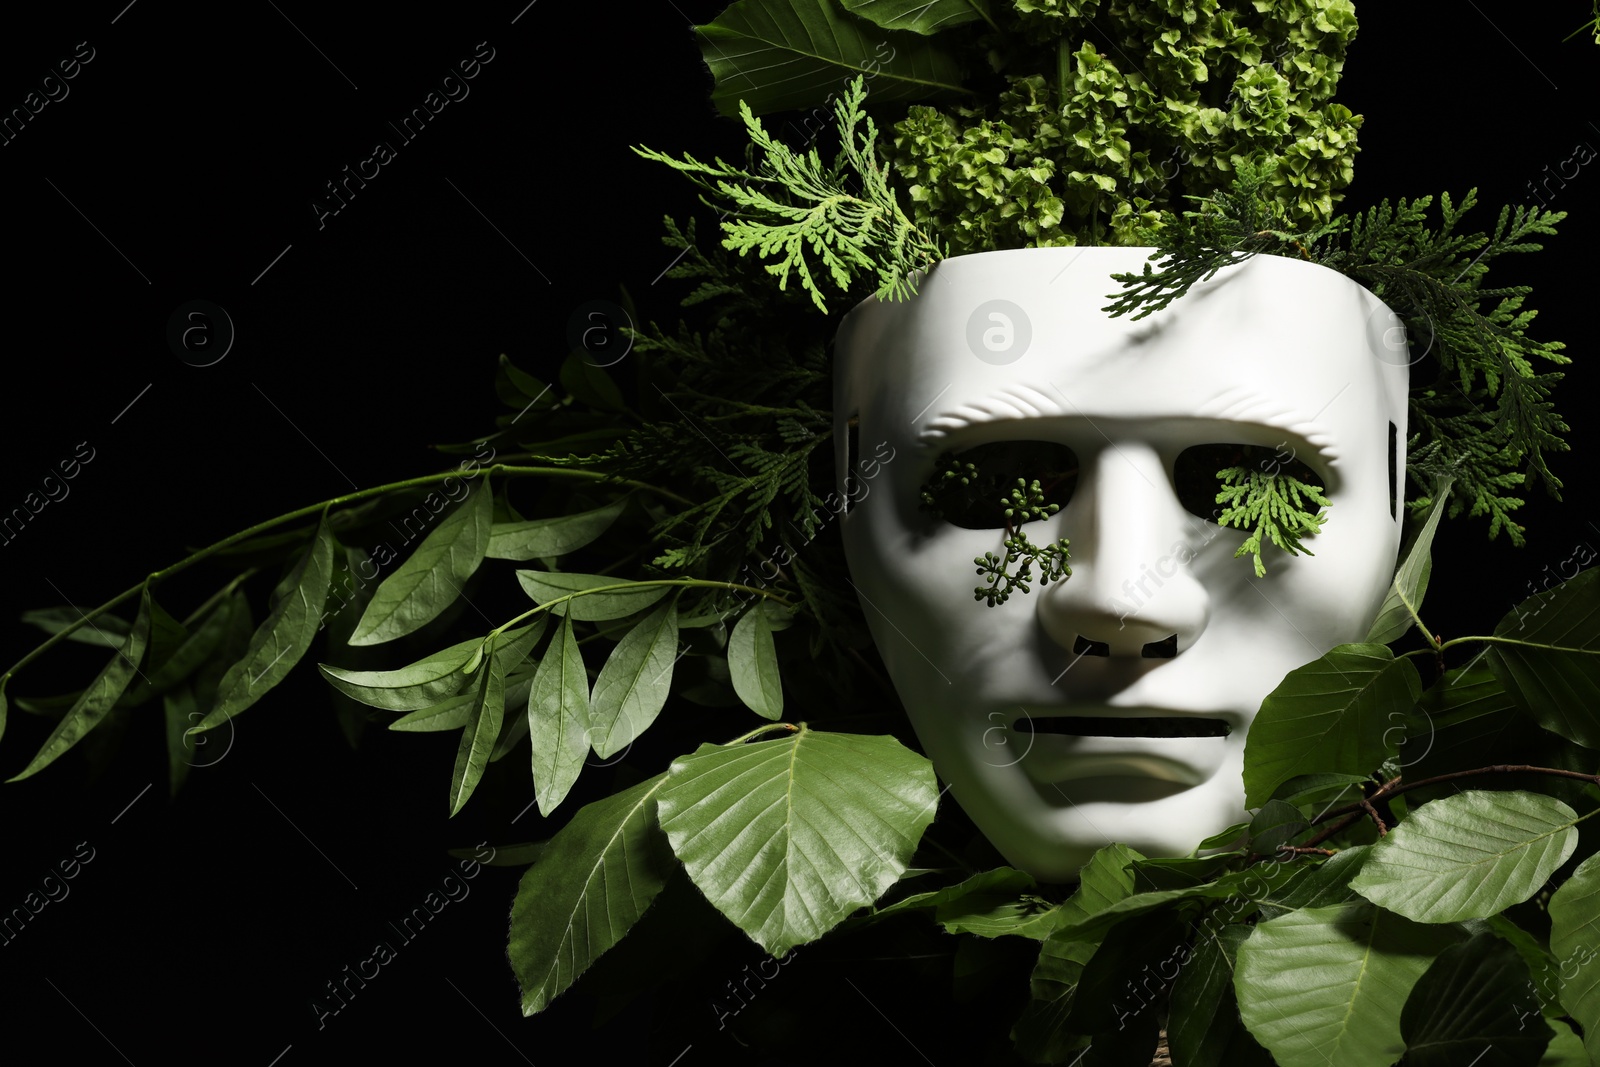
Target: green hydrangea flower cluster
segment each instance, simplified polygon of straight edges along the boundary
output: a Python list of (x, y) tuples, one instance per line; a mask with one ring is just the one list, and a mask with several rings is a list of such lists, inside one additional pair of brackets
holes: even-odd
[(1331, 100), (1357, 23), (1351, 0), (1255, 0), (1253, 13), (1225, 10), (1214, 0), (1012, 0), (1009, 13), (995, 7), (1004, 37), (1026, 53), (1002, 57), (1005, 87), (990, 105), (911, 105), (885, 152), (909, 187), (911, 221), (946, 240), (952, 254), (1021, 247), (1152, 243), (1162, 230), (1161, 211), (1182, 211), (1188, 196), (1202, 196), (1231, 183), (1239, 161), (1277, 158), (1276, 193), (1290, 221), (1308, 227), (1327, 220), (1352, 176), (1360, 118)]

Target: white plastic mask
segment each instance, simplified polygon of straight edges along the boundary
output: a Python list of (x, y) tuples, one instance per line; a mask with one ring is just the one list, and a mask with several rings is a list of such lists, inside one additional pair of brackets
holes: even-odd
[[(836, 433), (841, 491), (849, 497), (847, 442), (855, 418), (861, 452), (891, 458), (841, 523), (849, 567), (878, 648), (925, 750), (955, 797), (1009, 862), (1049, 881), (1071, 880), (1096, 849), (1115, 840), (1152, 855), (1185, 855), (1203, 839), (1247, 818), (1240, 772), (1247, 731), (1264, 698), (1292, 670), (1339, 644), (1363, 639), (1392, 578), (1401, 532), (1408, 356), (1395, 316), (1372, 293), (1332, 269), (1268, 255), (1229, 267), (1164, 310), (1138, 322), (1106, 315), (1115, 272), (1141, 270), (1149, 248), (1054, 248), (993, 252), (951, 258), (934, 267), (907, 303), (864, 301), (846, 318), (836, 338)], [(1004, 529), (964, 529), (919, 510), (920, 492), (941, 453), (1012, 439), (1068, 445), (1080, 465), (1076, 487), (1058, 514), (1022, 527), (1036, 545), (1069, 538), (1071, 577), (991, 606), (974, 598), (976, 556), (1003, 551)], [(1303, 542), (1314, 556), (1265, 549), (1266, 577), (1256, 578), (1249, 559), (1233, 558), (1246, 532), (1218, 526), (1184, 508), (1174, 484), (1175, 463), (1186, 448), (1217, 443), (1248, 444), (1308, 463), (1331, 501), (1324, 527)], [(1199, 736), (1141, 736), (1171, 729)]]

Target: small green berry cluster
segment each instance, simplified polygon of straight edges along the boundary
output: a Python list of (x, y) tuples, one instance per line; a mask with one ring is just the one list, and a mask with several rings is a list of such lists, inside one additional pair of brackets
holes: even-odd
[(1029, 592), (1033, 566), (1036, 562), (1040, 568), (1039, 583), (1044, 585), (1070, 577), (1069, 541), (1063, 538), (1053, 545), (1035, 546), (1018, 526), (1027, 522), (1041, 520), (1059, 511), (1060, 504), (1046, 503), (1040, 481), (1035, 480), (1030, 483), (1019, 477), (1007, 497), (1000, 501), (1008, 533), (1003, 543), (1006, 550), (1003, 558), (992, 551), (974, 559), (978, 575), (989, 575), (989, 585), (974, 588), (975, 600), (986, 600), (989, 607), (1004, 603), (1013, 591)]

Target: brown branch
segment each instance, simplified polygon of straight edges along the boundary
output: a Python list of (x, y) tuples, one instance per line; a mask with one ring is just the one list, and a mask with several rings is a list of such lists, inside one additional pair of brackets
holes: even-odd
[(1312, 821), (1314, 825), (1348, 813), (1369, 811), (1373, 801), (1384, 801), (1413, 789), (1483, 774), (1532, 773), (1577, 780), (1600, 786), (1600, 775), (1589, 774), (1561, 769), (1518, 764), (1514, 765), (1493, 765), (1469, 770), (1457, 771), (1403, 784), (1400, 776), (1391, 779), (1359, 802), (1326, 812)]

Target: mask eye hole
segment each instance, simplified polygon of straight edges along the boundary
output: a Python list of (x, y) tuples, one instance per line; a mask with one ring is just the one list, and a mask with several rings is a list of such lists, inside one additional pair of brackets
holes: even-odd
[(1326, 486), (1326, 479), (1298, 456), (1296, 446), (1290, 442), (1284, 442), (1275, 447), (1238, 443), (1214, 443), (1191, 446), (1180, 453), (1174, 464), (1173, 483), (1176, 496), (1185, 509), (1198, 517), (1214, 522), (1222, 509), (1215, 499), (1223, 485), (1216, 473), (1230, 467), (1254, 468), (1267, 475), (1282, 474), (1321, 488)]
[(1079, 461), (1072, 449), (1057, 442), (1021, 440), (984, 444), (958, 452), (943, 452), (935, 462), (934, 472), (923, 485), (921, 510), (926, 514), (961, 528), (988, 530), (1005, 528), (1009, 495), (1020, 477), (1029, 487), (1037, 481), (1046, 507), (1066, 508), (1078, 483)]

